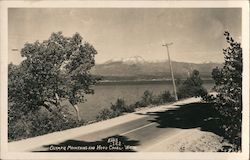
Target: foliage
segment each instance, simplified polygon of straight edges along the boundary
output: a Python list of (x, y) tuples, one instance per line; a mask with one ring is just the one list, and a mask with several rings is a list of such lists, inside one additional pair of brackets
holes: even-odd
[(124, 112), (126, 112), (127, 105), (125, 103), (124, 99), (118, 98), (115, 104), (112, 104), (111, 102), (111, 109), (114, 113), (116, 115), (120, 115)]
[(12, 122), (8, 124), (8, 135), (9, 141), (18, 140), (23, 139), (50, 133), (53, 132), (77, 127), (81, 126), (85, 124), (85, 121), (81, 120), (80, 122), (76, 121), (75, 120), (73, 115), (66, 111), (61, 112), (60, 116), (56, 116), (52, 113), (42, 109), (36, 112), (30, 113), (29, 113), (24, 116), (22, 116), (14, 123)]
[(101, 110), (97, 116), (96, 119), (98, 121), (104, 120), (116, 117), (117, 116), (113, 113), (115, 112), (113, 112), (109, 109), (104, 108), (106, 109)]
[(98, 121), (103, 120), (104, 120), (116, 117), (122, 115), (124, 113), (133, 112), (134, 110), (134, 106), (132, 105), (127, 106), (124, 100), (125, 99), (119, 98), (118, 98), (115, 104), (110, 103), (112, 104), (111, 105), (110, 109), (106, 109), (106, 108), (100, 111), (97, 117), (96, 118)]
[(241, 135), (242, 113), (242, 65), (243, 67), (242, 60), (242, 49), (240, 43), (234, 41), (228, 32), (224, 34), (229, 45), (226, 49), (223, 49), (224, 58), (225, 60), (224, 65), (221, 69), (217, 68), (213, 69), (212, 76), (216, 84), (214, 88), (218, 94), (214, 97), (210, 101), (214, 102), (216, 108), (223, 118), (222, 117), (223, 123), (223, 128), (225, 132), (226, 137), (230, 139), (232, 143), (236, 144), (239, 147), (236, 149), (240, 149), (241, 145)]
[(169, 102), (173, 102), (175, 100), (173, 96), (171, 95), (169, 91), (165, 91), (162, 93), (156, 96), (154, 96), (152, 91), (150, 91), (146, 90), (143, 95), (141, 99), (133, 104), (127, 106), (123, 98), (118, 98), (115, 104), (111, 104), (111, 108), (109, 109), (104, 109), (100, 112), (96, 118), (98, 121), (113, 118), (122, 115), (123, 113), (127, 113), (134, 112), (136, 108), (146, 107), (150, 105), (159, 105), (164, 104)]
[[(91, 75), (89, 71), (95, 64), (94, 58), (97, 53), (93, 46), (88, 43), (83, 41), (82, 37), (77, 33), (70, 37), (64, 37), (60, 31), (56, 33), (52, 33), (48, 40), (42, 42), (26, 43), (21, 51), (21, 56), (25, 59), (18, 65), (9, 64), (8, 69), (8, 99), (9, 103), (8, 108), (8, 115), (9, 126), (15, 126), (15, 123), (18, 123), (19, 119), (34, 121), (33, 126), (31, 123), (31, 128), (36, 124), (42, 123), (37, 127), (41, 130), (47, 127), (47, 132), (50, 132), (54, 128), (59, 129), (59, 126), (48, 127), (49, 124), (40, 122), (50, 120), (53, 125), (61, 123), (60, 121), (62, 114), (61, 112), (62, 108), (60, 101), (64, 99), (69, 101), (75, 108), (77, 112), (77, 103), (84, 102), (85, 100), (85, 94), (93, 94), (94, 90), (90, 87), (96, 83), (96, 79)], [(41, 109), (47, 109), (52, 114), (52, 118), (32, 117)], [(29, 115), (32, 118), (25, 118)]]
[(182, 82), (180, 78), (176, 78), (176, 85), (179, 86)]
[(163, 104), (168, 102), (172, 102), (176, 100), (175, 99), (171, 94), (169, 91), (165, 91), (159, 95), (156, 103)]
[(193, 70), (193, 71), (190, 77), (189, 77), (178, 87), (177, 94), (179, 98), (184, 98), (191, 97), (196, 96), (194, 97), (203, 96), (207, 95), (207, 90), (202, 86), (203, 82), (201, 78), (198, 70)]
[(84, 101), (84, 94), (89, 94), (94, 92), (90, 87), (91, 85), (95, 84), (95, 80), (89, 72), (89, 71), (95, 64), (94, 57), (97, 52), (89, 43), (82, 43), (82, 37), (77, 33), (70, 37), (64, 37), (61, 32), (57, 33), (52, 33), (49, 39), (41, 43), (37, 41), (34, 43), (26, 43), (24, 47), (21, 51), (21, 55), (25, 58), (19, 66), (9, 65), (9, 101), (20, 103), (19, 108), (25, 113), (36, 110), (42, 106), (49, 109), (51, 105), (56, 105), (58, 100), (56, 94), (61, 98), (68, 99), (73, 105)]
[(137, 107), (145, 107), (151, 105), (159, 105), (164, 104), (169, 102), (173, 102), (175, 100), (174, 98), (169, 91), (165, 91), (161, 93), (158, 95), (153, 95), (153, 92), (148, 90), (146, 90), (143, 95), (140, 101), (136, 102), (134, 105)]
[(143, 94), (142, 98), (140, 102), (141, 107), (145, 107), (151, 104), (153, 104), (154, 100), (153, 92), (152, 91), (146, 90)]

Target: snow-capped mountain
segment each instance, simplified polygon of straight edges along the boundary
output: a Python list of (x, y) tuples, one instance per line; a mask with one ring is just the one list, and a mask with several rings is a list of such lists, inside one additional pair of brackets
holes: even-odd
[(134, 56), (132, 57), (127, 58), (115, 59), (111, 59), (105, 62), (104, 64), (114, 63), (117, 62), (121, 62), (125, 64), (139, 64), (147, 62), (140, 56)]
[[(155, 62), (145, 61), (142, 57), (138, 56), (127, 58), (117, 60), (113, 59), (106, 62), (105, 63), (96, 65), (92, 70), (92, 74), (104, 77), (104, 79), (140, 79), (156, 79), (167, 78), (171, 76), (168, 61), (161, 61)], [(196, 69), (200, 72), (201, 76), (207, 78), (211, 78), (211, 75), (212, 69), (219, 65), (220, 68), (221, 64), (219, 63), (205, 63), (197, 64), (193, 63), (181, 62), (172, 61), (173, 68), (176, 78), (183, 78), (185, 79), (192, 70)]]
[(135, 56), (133, 57), (125, 58), (121, 60), (123, 63), (130, 64), (138, 64), (146, 62), (141, 56)]

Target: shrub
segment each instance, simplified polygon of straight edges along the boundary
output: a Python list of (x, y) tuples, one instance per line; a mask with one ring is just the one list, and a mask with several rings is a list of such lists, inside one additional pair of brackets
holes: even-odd
[(136, 104), (132, 104), (126, 107), (126, 112), (130, 113), (135, 111), (136, 106), (134, 105)]
[(135, 106), (134, 104), (127, 106), (124, 100), (125, 99), (119, 98), (118, 98), (115, 104), (112, 104), (111, 102), (111, 107), (110, 109), (106, 109), (106, 108), (100, 111), (97, 117), (96, 118), (98, 121), (103, 120), (109, 119), (122, 115), (122, 113), (129, 112), (127, 113), (134, 112)]
[[(132, 105), (135, 110), (135, 108), (138, 108), (143, 106), (143, 104), (141, 103), (141, 100), (136, 102), (133, 104)], [(145, 105), (145, 104), (144, 105)], [(145, 107), (145, 106), (144, 106)]]
[(202, 86), (203, 82), (201, 78), (200, 79), (199, 71), (197, 70), (193, 70), (192, 75), (185, 80), (178, 88), (177, 94), (180, 99), (183, 98), (193, 97), (197, 97), (201, 96), (202, 97), (207, 95), (207, 90)]
[(169, 102), (171, 102), (175, 100), (174, 98), (169, 91), (165, 91), (158, 95), (153, 95), (153, 92), (146, 90), (143, 95), (140, 101), (138, 101), (131, 106), (131, 108), (146, 107), (150, 105), (158, 105), (163, 104)]
[(98, 121), (103, 120), (109, 119), (115, 117), (115, 114), (113, 113), (114, 112), (109, 109), (104, 108), (106, 109), (101, 110), (96, 118)]
[(50, 113), (45, 113), (49, 111), (45, 110), (40, 110), (38, 111), (34, 111), (23, 116), (19, 117), (18, 121), (14, 121), (11, 119), (9, 119), (8, 123), (8, 137), (9, 141), (18, 140), (32, 137), (50, 133), (57, 131), (61, 131), (66, 129), (78, 127), (85, 124), (85, 121), (81, 120), (80, 122), (76, 121), (74, 116), (66, 113), (62, 113), (57, 115)]
[(122, 114), (124, 112), (126, 112), (128, 107), (127, 106), (124, 100), (125, 99), (119, 98), (118, 98), (115, 104), (112, 104), (111, 102), (111, 109), (114, 113), (114, 114), (118, 116)]
[(153, 104), (154, 100), (153, 92), (148, 90), (146, 90), (143, 94), (141, 101), (139, 102), (141, 106), (141, 107), (145, 107), (151, 104)]
[(159, 104), (163, 104), (168, 102), (172, 102), (176, 100), (175, 99), (171, 94), (169, 91), (165, 91), (159, 95), (158, 98), (158, 102)]

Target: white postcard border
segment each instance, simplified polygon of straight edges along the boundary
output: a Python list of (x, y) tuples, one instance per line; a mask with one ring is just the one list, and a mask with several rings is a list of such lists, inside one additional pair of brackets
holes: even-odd
[[(249, 53), (249, 1), (45, 1), (41, 1), (1, 1), (1, 42), (1, 58), (0, 60), (1, 64), (0, 71), (1, 69), (0, 86), (1, 90), (0, 94), (1, 98), (1, 158), (4, 159), (233, 159), (231, 160), (240, 159), (240, 160), (249, 158)], [(242, 153), (169, 153), (161, 153), (163, 152), (151, 153), (142, 152), (138, 153), (34, 153), (8, 152), (7, 133), (7, 102), (7, 96), (8, 90), (7, 86), (8, 78), (7, 80), (8, 52), (8, 48), (7, 50), (8, 42), (8, 8), (233, 8), (242, 8), (242, 36), (243, 58), (243, 112), (242, 149)]]

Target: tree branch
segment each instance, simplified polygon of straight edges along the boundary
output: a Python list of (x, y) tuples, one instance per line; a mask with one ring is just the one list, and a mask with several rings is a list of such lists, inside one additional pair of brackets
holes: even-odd
[(41, 105), (44, 106), (49, 112), (53, 113), (53, 111), (50, 107), (50, 106), (44, 103)]

